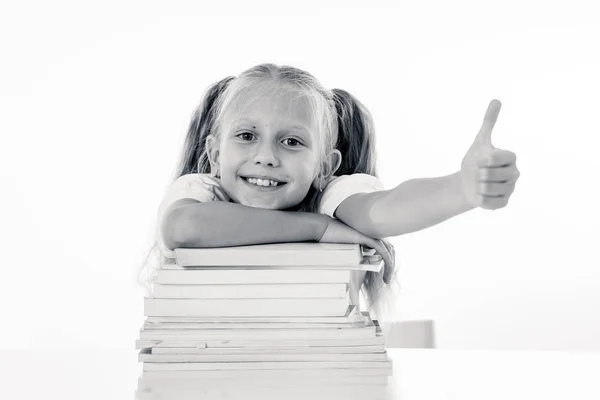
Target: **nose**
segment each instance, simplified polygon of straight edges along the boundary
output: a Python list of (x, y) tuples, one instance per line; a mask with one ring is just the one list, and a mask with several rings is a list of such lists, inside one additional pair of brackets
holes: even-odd
[(279, 166), (279, 159), (274, 150), (273, 149), (271, 144), (266, 141), (256, 146), (256, 152), (254, 156), (254, 161), (256, 164), (261, 163), (259, 164), (267, 165), (275, 167)]

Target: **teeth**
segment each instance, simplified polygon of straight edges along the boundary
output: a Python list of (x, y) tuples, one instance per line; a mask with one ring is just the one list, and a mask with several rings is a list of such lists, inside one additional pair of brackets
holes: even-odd
[(247, 178), (247, 180), (248, 182), (256, 185), (268, 187), (269, 186), (277, 186), (278, 184), (279, 183), (272, 180), (266, 180), (254, 178)]

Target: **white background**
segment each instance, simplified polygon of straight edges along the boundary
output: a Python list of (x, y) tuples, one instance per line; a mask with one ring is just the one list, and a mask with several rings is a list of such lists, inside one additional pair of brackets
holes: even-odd
[(84, 1), (8, 1), (0, 6), (0, 162), (2, 274), (0, 280), (0, 348), (132, 348), (143, 319), (142, 292), (136, 285), (137, 272), (152, 241), (157, 208), (177, 164), (191, 113), (210, 84), (263, 62), (295, 66), (313, 73), (326, 87), (347, 89), (369, 108), (375, 120), (380, 178), (389, 189), (408, 179), (446, 175), (458, 171), (461, 159), (477, 134), (490, 99), (497, 98), (504, 104), (491, 139), (494, 146), (515, 152), (521, 177), (507, 207), (497, 211), (474, 209), (426, 230), (394, 238), (402, 288), (397, 319), (435, 319), (439, 348), (600, 350), (600, 258), (597, 253), (600, 223), (598, 208), (598, 117), (600, 85), (599, 16), (593, 1), (550, 2), (546, 1), (422, 1), (409, 5), (388, 1), (308, 1), (291, 3), (275, 1), (229, 2)]

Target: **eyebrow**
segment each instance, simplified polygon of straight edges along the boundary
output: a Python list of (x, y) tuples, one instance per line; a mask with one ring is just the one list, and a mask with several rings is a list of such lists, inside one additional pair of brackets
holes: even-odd
[[(247, 118), (243, 118), (236, 120), (233, 124), (234, 126), (238, 126), (244, 123), (256, 124), (258, 123), (254, 120)], [(288, 127), (291, 129), (295, 129), (297, 130), (304, 131), (307, 133), (311, 132), (310, 131), (306, 126), (302, 125), (295, 124)]]

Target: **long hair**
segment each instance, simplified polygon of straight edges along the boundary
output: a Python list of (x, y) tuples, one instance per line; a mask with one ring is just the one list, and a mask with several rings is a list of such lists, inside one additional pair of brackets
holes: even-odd
[[(326, 174), (347, 175), (358, 173), (363, 173), (376, 176), (376, 154), (374, 128), (370, 113), (356, 98), (346, 91), (339, 89), (330, 90), (322, 86), (318, 80), (309, 73), (297, 68), (266, 63), (255, 66), (243, 72), (237, 77), (229, 76), (215, 83), (209, 87), (192, 115), (179, 163), (172, 180), (173, 181), (183, 175), (193, 173), (211, 173), (205, 139), (212, 134), (218, 142), (221, 127), (220, 122), (225, 111), (230, 109), (233, 102), (237, 104), (251, 104), (252, 98), (248, 96), (251, 90), (255, 93), (285, 89), (307, 100), (317, 122), (319, 139), (319, 151), (322, 161), (319, 165), (318, 175)], [(392, 282), (388, 285), (383, 283), (382, 274), (367, 272), (362, 289), (369, 311), (376, 316), (381, 316), (384, 310), (394, 305), (395, 296), (392, 292)], [(155, 241), (143, 264), (140, 277), (145, 276), (140, 282), (149, 289), (158, 269), (168, 260), (162, 255)], [(287, 210), (317, 212), (322, 192), (311, 186), (305, 198), (297, 205)], [(337, 171), (332, 171), (331, 159), (324, 157), (334, 149), (338, 149), (342, 155), (341, 165)]]

